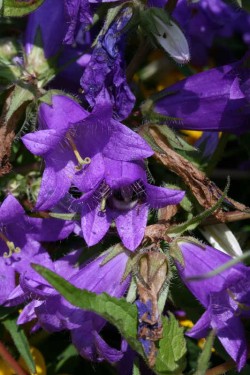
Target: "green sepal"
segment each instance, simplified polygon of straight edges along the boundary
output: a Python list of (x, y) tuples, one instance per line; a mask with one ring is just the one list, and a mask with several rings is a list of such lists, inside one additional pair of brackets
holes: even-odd
[(150, 125), (150, 128), (156, 128), (159, 133), (163, 136), (172, 147), (173, 149), (178, 150), (189, 152), (189, 151), (196, 152), (198, 150), (188, 143), (180, 136), (166, 125), (162, 126), (163, 125)]
[(166, 24), (170, 24), (170, 19), (168, 13), (161, 8), (153, 7), (147, 9), (140, 12), (140, 24), (143, 29), (151, 36), (160, 36), (160, 34), (158, 30), (157, 25), (155, 18), (156, 17), (163, 21)]
[(80, 100), (72, 95), (63, 91), (55, 89), (51, 89), (46, 92), (41, 96), (39, 98), (39, 103), (45, 103), (51, 106), (52, 106), (52, 97), (55, 95), (65, 96), (73, 100), (78, 103), (80, 103)]
[(127, 251), (125, 249), (121, 243), (119, 243), (115, 245), (110, 247), (106, 252), (107, 252), (107, 256), (105, 257), (101, 263), (101, 266), (105, 265), (107, 263), (115, 257), (123, 252)]
[(21, 326), (17, 325), (16, 321), (16, 317), (12, 316), (2, 322), (5, 327), (9, 332), (15, 344), (18, 351), (28, 367), (31, 374), (35, 374), (36, 372), (36, 367), (32, 356), (30, 351), (30, 347), (29, 343)]
[(169, 252), (172, 258), (173, 258), (179, 262), (184, 268), (185, 265), (184, 260), (181, 249), (179, 245), (180, 242), (187, 242), (192, 244), (196, 244), (198, 246), (202, 249), (206, 248), (205, 247), (200, 241), (192, 237), (186, 236), (188, 237), (186, 237), (182, 236), (184, 237), (179, 237), (173, 240), (169, 245)]
[[(168, 122), (175, 123), (177, 124), (181, 122), (181, 119), (175, 117), (167, 116), (161, 114), (156, 112), (154, 112), (153, 107), (154, 102), (152, 97), (143, 102), (140, 107), (141, 112), (147, 123), (160, 124), (167, 124)], [(163, 97), (166, 95), (162, 95)]]
[(136, 300), (137, 290), (137, 286), (136, 279), (137, 278), (133, 277), (132, 276), (129, 288), (127, 293), (126, 300), (127, 302), (132, 303)]
[(45, 0), (3, 0), (3, 16), (10, 17), (20, 17), (28, 14), (36, 10), (44, 1)]

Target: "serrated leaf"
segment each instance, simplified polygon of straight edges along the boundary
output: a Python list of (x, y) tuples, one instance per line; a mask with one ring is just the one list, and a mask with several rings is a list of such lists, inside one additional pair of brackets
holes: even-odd
[(41, 275), (62, 295), (73, 305), (85, 310), (91, 311), (97, 313), (112, 324), (115, 325), (120, 332), (122, 336), (126, 339), (130, 346), (140, 354), (143, 355), (143, 351), (141, 345), (137, 339), (137, 311), (136, 306), (129, 303), (123, 298), (119, 299), (112, 297), (105, 293), (97, 295), (91, 292), (77, 288), (50, 270), (42, 266), (33, 264), (32, 267)]
[(207, 368), (208, 370), (209, 364), (209, 363), (212, 351), (212, 348), (215, 336), (215, 332), (213, 331), (211, 331), (209, 335), (206, 339), (206, 341), (203, 349), (198, 359), (197, 365), (197, 369), (193, 375), (205, 375)]
[(5, 117), (5, 121), (8, 122), (10, 119), (19, 108), (25, 103), (32, 101), (34, 98), (34, 93), (32, 89), (29, 85), (23, 85), (19, 84), (21, 85), (16, 85), (12, 93), (8, 110)]
[(154, 370), (158, 375), (168, 375), (181, 374), (185, 367), (186, 363), (185, 354), (186, 356), (186, 344), (182, 327), (180, 327), (178, 322), (175, 318), (171, 313), (168, 320), (165, 316), (162, 321), (163, 325), (163, 338), (159, 342), (159, 349)]
[(22, 328), (16, 324), (16, 317), (12, 317), (7, 319), (2, 323), (9, 332), (16, 346), (16, 347), (26, 364), (29, 369), (30, 373), (32, 374), (36, 373), (36, 367), (30, 351), (30, 348), (29, 343)]
[(45, 0), (3, 0), (3, 15), (7, 17), (20, 17), (28, 14), (32, 12), (38, 8), (43, 2)]

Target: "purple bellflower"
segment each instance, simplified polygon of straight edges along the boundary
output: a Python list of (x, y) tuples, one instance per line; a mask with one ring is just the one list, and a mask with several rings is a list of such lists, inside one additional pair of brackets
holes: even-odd
[(127, 84), (123, 60), (124, 62), (124, 40), (122, 31), (131, 18), (132, 14), (131, 8), (126, 8), (114, 22), (105, 34), (99, 37), (98, 41), (94, 49), (89, 63), (87, 66), (81, 79), (81, 85), (84, 91), (85, 98), (92, 108), (95, 104), (99, 93), (104, 89), (108, 91), (113, 105), (114, 114), (117, 119), (121, 120), (125, 118), (130, 114), (135, 102), (135, 98)]
[(181, 277), (190, 290), (206, 309), (205, 313), (190, 331), (186, 334), (191, 337), (200, 338), (205, 337), (211, 328), (215, 329), (218, 337), (225, 349), (237, 364), (239, 372), (246, 363), (247, 355), (247, 343), (241, 318), (250, 318), (250, 272), (249, 268), (240, 263), (228, 269), (213, 277), (201, 279), (197, 281), (188, 281), (187, 278), (208, 273), (218, 267), (231, 260), (232, 258), (226, 254), (214, 248), (207, 246), (203, 247), (195, 243), (187, 242), (184, 240), (177, 242), (180, 248), (184, 259), (184, 268), (177, 262), (177, 267)]
[[(73, 343), (83, 357), (93, 361), (99, 361), (106, 360), (112, 363), (121, 359), (126, 346), (123, 342), (120, 350), (112, 348), (103, 340), (99, 333), (106, 323), (104, 319), (94, 313), (85, 311), (73, 306), (68, 302), (59, 294), (43, 279), (37, 274), (30, 279), (24, 275), (21, 279), (21, 284), (25, 291), (29, 293), (33, 299), (23, 310), (20, 315), (18, 320), (18, 324), (22, 324), (32, 320), (37, 319), (40, 326), (50, 332), (62, 331), (66, 329), (70, 331)], [(107, 254), (102, 255), (91, 262), (77, 267), (74, 266), (81, 252), (77, 251), (70, 254), (59, 260), (54, 262), (49, 268), (60, 275), (66, 277), (69, 282), (76, 286), (99, 294), (105, 292), (112, 296), (121, 297), (127, 289), (129, 282), (129, 276), (125, 281), (121, 282), (128, 258), (128, 255), (124, 252), (118, 255), (103, 265), (101, 264)]]
[(101, 93), (98, 98), (98, 103), (91, 114), (86, 111), (78, 104), (68, 97), (56, 95), (52, 99), (52, 105), (42, 104), (39, 110), (39, 131), (27, 134), (22, 139), (25, 145), (31, 152), (44, 158), (46, 165), (36, 206), (40, 210), (49, 209), (58, 203), (60, 199), (64, 197), (72, 184), (83, 193), (91, 191), (97, 187), (104, 178), (107, 170), (106, 159), (126, 161), (141, 160), (152, 155), (153, 151), (141, 137), (125, 126), (112, 118), (112, 106), (107, 96)]
[(219, 131), (225, 131), (238, 134), (248, 131), (250, 128), (249, 116), (250, 112), (249, 100), (250, 70), (247, 65), (249, 56), (246, 56), (244, 59), (236, 63), (212, 69), (199, 73), (180, 81), (164, 90), (161, 94), (160, 99), (154, 103), (154, 111), (167, 116), (176, 117), (180, 120), (175, 126), (181, 129)]
[(20, 303), (20, 299), (24, 297), (23, 293), (19, 290), (12, 295), (13, 292), (16, 288), (16, 274), (20, 274), (24, 273), (30, 275), (35, 272), (29, 266), (31, 262), (40, 262), (46, 265), (49, 260), (49, 256), (38, 241), (53, 241), (62, 239), (68, 236), (72, 231), (74, 226), (71, 222), (64, 223), (60, 220), (32, 218), (27, 216), (19, 202), (10, 194), (4, 201), (0, 207), (0, 246), (1, 250), (0, 265), (1, 284), (0, 293), (0, 305), (4, 304), (8, 300), (12, 300), (12, 305)]
[(81, 210), (81, 224), (83, 236), (89, 247), (99, 242), (107, 232), (113, 220), (116, 225), (118, 233), (124, 245), (130, 250), (135, 250), (139, 245), (143, 238), (147, 220), (149, 208), (158, 209), (165, 206), (178, 204), (182, 199), (184, 195), (183, 191), (153, 186), (148, 183), (145, 168), (142, 162), (133, 162), (119, 161), (106, 158), (106, 169), (105, 178), (101, 180), (98, 186), (87, 194), (85, 194), (71, 205), (73, 210)]
[(62, 45), (63, 39), (65, 35), (66, 31), (66, 18), (64, 9), (64, 5), (62, 0), (45, 0), (44, 2), (37, 10), (30, 14), (25, 35), (25, 50), (28, 55), (31, 51), (35, 43), (36, 34), (38, 30), (40, 30), (42, 38), (44, 50), (46, 58), (49, 58), (55, 55), (59, 50)]

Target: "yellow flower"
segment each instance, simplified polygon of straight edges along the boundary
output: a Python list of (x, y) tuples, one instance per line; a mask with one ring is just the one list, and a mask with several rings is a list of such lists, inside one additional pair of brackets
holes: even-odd
[(194, 324), (193, 323), (191, 320), (185, 319), (181, 319), (180, 318), (179, 323), (182, 327), (191, 328), (192, 328)]

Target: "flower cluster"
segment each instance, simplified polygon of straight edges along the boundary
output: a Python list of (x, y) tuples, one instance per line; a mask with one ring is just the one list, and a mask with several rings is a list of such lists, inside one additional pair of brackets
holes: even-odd
[[(224, 222), (248, 218), (249, 210), (245, 205), (228, 197), (228, 188), (223, 192), (206, 176), (211, 174), (227, 142), (240, 142), (246, 147), (250, 110), (249, 30), (250, 16), (224, 0), (121, 2), (114, 0), (51, 0), (17, 1), (15, 6), (3, 0), (3, 16), (29, 15), (24, 23), (6, 22), (0, 34), (0, 59), (3, 70), (0, 74), (1, 141), (0, 146), (0, 281), (0, 323), (6, 321), (1, 328), (9, 330), (16, 344), (25, 345), (19, 350), (32, 374), (36, 370), (22, 332), (18, 341), (18, 330), (12, 331), (13, 316), (18, 326), (27, 325), (34, 336), (42, 330), (60, 335), (66, 330), (78, 353), (87, 360), (99, 362), (108, 361), (122, 373), (137, 372), (136, 354), (140, 354), (153, 372), (170, 374), (185, 373), (185, 338), (176, 318), (180, 308), (185, 315), (189, 314), (189, 306), (172, 287), (171, 276), (177, 272), (181, 280), (205, 310), (191, 330), (184, 333), (191, 338), (205, 338), (212, 329), (240, 372), (248, 358), (245, 319), (249, 317), (249, 268), (241, 262), (244, 256), (241, 246), (225, 223), (217, 226), (218, 219)], [(0, 342), (0, 357), (18, 374), (22, 374), (21, 361), (13, 357)], [(194, 231), (196, 236), (203, 235), (212, 246), (205, 245), (193, 237), (184, 237), (183, 233)], [(209, 359), (199, 361), (200, 372), (205, 373), (209, 365)], [(237, 163), (241, 153), (236, 149), (233, 156)], [(113, 331), (110, 323), (116, 326), (120, 335)], [(171, 292), (171, 303), (167, 302), (169, 288)], [(12, 34), (6, 38), (6, 29)], [(84, 296), (84, 302), (75, 297)], [(63, 368), (54, 371), (69, 372)], [(239, 47), (234, 49), (228, 41)]]

